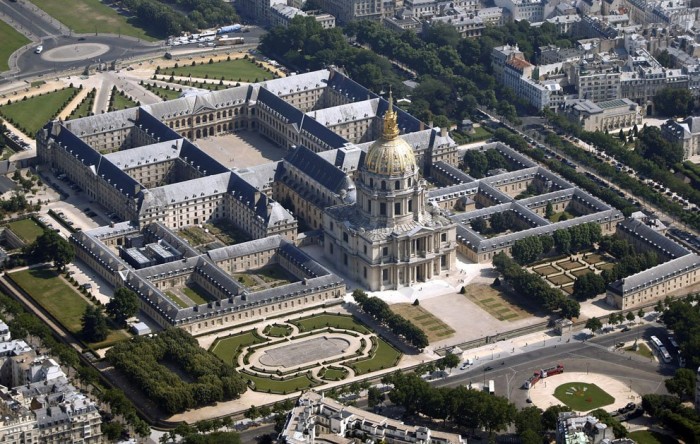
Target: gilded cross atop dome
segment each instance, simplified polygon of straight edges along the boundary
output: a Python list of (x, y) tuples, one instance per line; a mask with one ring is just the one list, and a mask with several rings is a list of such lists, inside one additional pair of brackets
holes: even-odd
[(397, 114), (394, 110), (393, 105), (393, 95), (390, 90), (388, 102), (388, 109), (384, 116), (384, 125), (383, 138), (386, 140), (392, 140), (398, 137), (399, 133), (398, 123), (397, 118)]

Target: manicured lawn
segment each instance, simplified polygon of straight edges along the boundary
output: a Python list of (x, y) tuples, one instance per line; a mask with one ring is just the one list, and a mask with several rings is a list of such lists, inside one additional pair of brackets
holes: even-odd
[(122, 329), (118, 330), (110, 330), (110, 332), (105, 340), (101, 342), (91, 344), (91, 348), (96, 349), (100, 349), (104, 348), (109, 347), (117, 343), (128, 339), (132, 337), (132, 335), (126, 331)]
[(190, 306), (173, 293), (169, 291), (164, 292), (169, 299), (170, 299), (177, 305), (181, 308), (187, 308)]
[(512, 321), (525, 318), (531, 315), (518, 304), (521, 304), (505, 292), (501, 291), (498, 287), (482, 284), (473, 284), (465, 286), (465, 296), (478, 305), (492, 316), (501, 321)]
[(328, 367), (321, 376), (324, 379), (330, 381), (335, 381), (344, 379), (347, 375), (347, 371), (345, 369), (333, 367)]
[(27, 243), (33, 243), (36, 239), (38, 237), (43, 234), (44, 230), (33, 220), (30, 218), (26, 218), (28, 219), (24, 219), (7, 223), (10, 230), (22, 239)]
[(265, 334), (269, 336), (278, 337), (282, 337), (286, 336), (291, 333), (292, 327), (287, 325), (275, 324), (271, 326), (268, 326), (265, 330)]
[(555, 276), (548, 276), (546, 279), (556, 285), (560, 285), (567, 284), (573, 282), (573, 280), (567, 276), (563, 274)]
[(566, 405), (579, 412), (587, 412), (613, 403), (615, 399), (596, 385), (578, 382), (573, 382), (560, 385), (555, 389), (554, 396)]
[(117, 92), (114, 96), (111, 106), (109, 107), (109, 111), (121, 110), (131, 108), (137, 106), (137, 103), (126, 96)]
[(590, 254), (584, 255), (583, 260), (589, 264), (596, 264), (605, 260), (603, 256), (597, 253), (594, 253)]
[(0, 42), (3, 42), (0, 46), (0, 72), (9, 70), (8, 60), (11, 54), (16, 50), (30, 42), (30, 40), (3, 21), (0, 20)]
[(55, 271), (48, 269), (32, 269), (11, 273), (9, 276), (40, 305), (55, 318), (68, 330), (78, 334), (81, 330), (81, 318), (86, 308), (90, 304), (76, 290), (56, 275)]
[(575, 261), (567, 260), (566, 261), (562, 261), (557, 263), (557, 265), (563, 269), (568, 270), (579, 268), (585, 265), (583, 264), (578, 261), (574, 260)]
[(269, 378), (259, 377), (246, 374), (243, 374), (244, 377), (255, 383), (255, 391), (265, 392), (269, 391), (275, 393), (290, 393), (311, 387), (316, 384), (305, 375), (285, 380), (273, 380)]
[(390, 306), (391, 310), (395, 313), (403, 317), (424, 331), (428, 338), (429, 342), (441, 340), (451, 336), (456, 332), (453, 329), (422, 307), (413, 305), (408, 303), (403, 304), (395, 304)]
[(246, 287), (250, 288), (259, 285), (251, 276), (245, 273), (238, 273), (233, 275), (233, 276), (237, 281), (239, 283)]
[(214, 298), (207, 294), (202, 288), (195, 284), (190, 287), (183, 287), (182, 290), (183, 293), (198, 305), (205, 304), (214, 299)]
[(71, 0), (69, 7), (64, 0), (30, 0), (44, 11), (77, 33), (93, 34), (96, 32), (126, 35), (151, 41), (157, 40), (146, 34), (145, 30), (135, 27), (121, 14), (98, 0)]
[(167, 89), (163, 87), (152, 84), (144, 83), (144, 87), (160, 97), (165, 101), (179, 98), (182, 91), (173, 89), (174, 88)]
[(358, 361), (351, 364), (357, 374), (362, 374), (388, 368), (395, 366), (402, 354), (382, 339), (378, 337), (378, 346), (373, 356), (369, 359)]
[(301, 331), (308, 331), (330, 327), (342, 329), (353, 330), (362, 333), (369, 333), (368, 329), (356, 321), (351, 316), (333, 315), (319, 315), (304, 319), (292, 321), (293, 323), (299, 327)]
[(84, 98), (76, 108), (70, 113), (69, 119), (75, 119), (89, 116), (92, 111), (94, 100), (94, 95), (89, 95)]
[(33, 138), (37, 131), (62, 109), (70, 97), (74, 94), (75, 88), (66, 88), (58, 91), (30, 98), (0, 107), (0, 114), (8, 120), (12, 120), (29, 136)]
[(160, 74), (170, 74), (174, 73), (175, 76), (189, 77), (190, 75), (195, 78), (204, 78), (208, 75), (208, 79), (221, 79), (233, 81), (256, 82), (271, 79), (275, 77), (270, 73), (257, 66), (251, 61), (243, 59), (237, 59), (233, 60), (218, 62), (210, 64), (206, 63), (193, 66), (189, 65), (176, 68), (166, 68), (160, 71)]
[(629, 433), (629, 438), (633, 440), (638, 444), (676, 444), (680, 442), (671, 436), (654, 431), (646, 430), (640, 430)]
[(544, 265), (546, 266), (541, 266), (533, 269), (536, 273), (542, 276), (546, 276), (557, 272), (560, 271), (554, 267), (550, 265)]
[(654, 355), (653, 354), (653, 353), (647, 345), (643, 343), (638, 343), (638, 349), (634, 351), (634, 346), (629, 347), (624, 350), (629, 351), (635, 353), (636, 353), (648, 359), (652, 359)]
[(573, 219), (574, 217), (572, 214), (566, 211), (555, 213), (548, 219), (553, 223), (558, 222), (562, 219), (562, 216), (565, 216), (565, 220)]
[(237, 357), (242, 349), (250, 345), (266, 342), (268, 341), (250, 332), (245, 333), (218, 340), (216, 341), (211, 350), (211, 352), (225, 362), (233, 364), (235, 367)]

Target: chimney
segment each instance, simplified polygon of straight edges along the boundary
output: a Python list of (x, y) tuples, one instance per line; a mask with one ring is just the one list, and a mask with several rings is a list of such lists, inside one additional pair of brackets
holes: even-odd
[(447, 128), (443, 127), (442, 127), (440, 131), (441, 137), (447, 137), (448, 132)]
[(433, 122), (432, 120), (428, 122), (429, 129), (430, 128), (432, 129), (434, 125), (433, 126)]

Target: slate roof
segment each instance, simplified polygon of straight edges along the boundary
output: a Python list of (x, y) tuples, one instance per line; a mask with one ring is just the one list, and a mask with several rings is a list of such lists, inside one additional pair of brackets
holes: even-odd
[(470, 176), (460, 169), (449, 164), (443, 161), (439, 161), (431, 164), (431, 170), (434, 169), (440, 171), (447, 178), (452, 182), (449, 185), (461, 184), (466, 183), (473, 182), (476, 180)]
[(134, 125), (147, 132), (158, 142), (180, 139), (180, 135), (160, 120), (152, 115), (145, 109), (139, 109), (138, 117)]
[(646, 287), (652, 286), (667, 280), (699, 268), (700, 266), (700, 256), (693, 253), (666, 262), (646, 270), (611, 283), (608, 288), (614, 292), (623, 296), (630, 293), (642, 290)]
[(299, 146), (284, 158), (283, 169), (285, 162), (308, 174), (311, 178), (327, 189), (337, 194), (342, 190), (350, 191), (355, 186), (346, 173), (317, 154), (303, 146)]
[(379, 106), (379, 99), (372, 99), (363, 101), (351, 103), (323, 109), (311, 111), (305, 114), (314, 118), (322, 125), (331, 127), (337, 125), (349, 122), (370, 119), (377, 117), (377, 110)]
[(64, 122), (63, 126), (79, 137), (85, 137), (90, 135), (121, 128), (126, 128), (133, 127), (139, 112), (139, 108), (135, 107), (128, 109), (101, 114), (96, 114), (92, 116), (75, 119)]
[(643, 221), (636, 219), (628, 218), (621, 222), (618, 227), (632, 234), (666, 256), (677, 258), (690, 254), (690, 251), (647, 225)]
[(101, 157), (101, 155), (81, 139), (72, 132), (63, 126), (60, 126), (57, 135), (51, 136), (60, 146), (79, 160), (86, 166), (93, 166), (98, 164)]
[(97, 175), (125, 196), (131, 198), (135, 197), (140, 191), (141, 187), (139, 183), (128, 174), (117, 166), (104, 156), (102, 155), (96, 170), (93, 170)]
[(184, 139), (168, 141), (158, 143), (105, 154), (104, 157), (122, 169), (127, 169), (137, 167), (141, 165), (166, 161), (173, 160), (179, 156)]
[(271, 93), (277, 96), (284, 96), (301, 91), (321, 88), (325, 88), (327, 82), (330, 74), (329, 70), (320, 70), (306, 73), (303, 73), (288, 77), (283, 77), (263, 82), (259, 85)]
[(257, 87), (253, 85), (247, 85), (216, 91), (208, 92), (202, 95), (190, 96), (143, 106), (141, 108), (152, 114), (154, 118), (162, 120), (168, 119), (179, 115), (184, 117), (207, 110), (216, 110), (222, 107), (228, 107), (234, 104), (245, 104), (253, 96), (253, 89)]
[(142, 196), (140, 212), (143, 212), (151, 208), (158, 208), (193, 199), (227, 192), (231, 174), (231, 172), (226, 173), (216, 174), (181, 182), (171, 184), (142, 191)]
[(212, 157), (188, 140), (184, 139), (180, 152), (180, 157), (181, 159), (206, 175), (213, 175), (226, 173), (230, 170)]

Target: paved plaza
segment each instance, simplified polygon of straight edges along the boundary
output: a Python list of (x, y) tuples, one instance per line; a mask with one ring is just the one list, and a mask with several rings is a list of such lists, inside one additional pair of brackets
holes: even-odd
[(204, 151), (219, 162), (229, 168), (244, 168), (280, 160), (289, 153), (286, 149), (280, 148), (264, 137), (256, 133), (245, 131), (237, 133), (233, 133), (212, 137), (198, 139), (194, 142)]
[(309, 362), (317, 362), (325, 359), (343, 354), (350, 344), (348, 340), (336, 337), (325, 337), (321, 337), (293, 343), (279, 347), (267, 350), (260, 356), (259, 361), (262, 364), (269, 367), (276, 367), (293, 368)]

